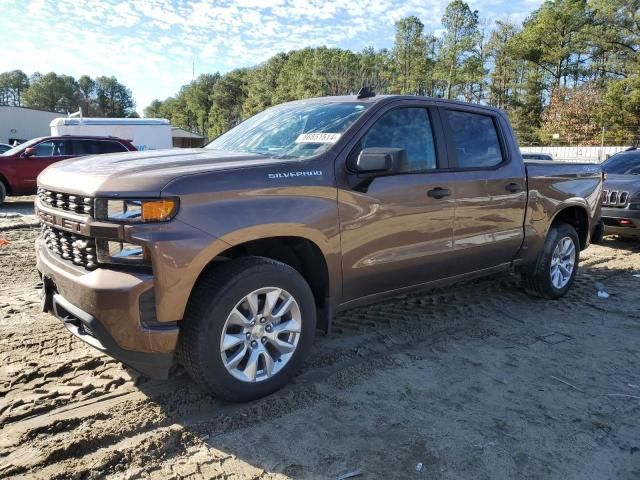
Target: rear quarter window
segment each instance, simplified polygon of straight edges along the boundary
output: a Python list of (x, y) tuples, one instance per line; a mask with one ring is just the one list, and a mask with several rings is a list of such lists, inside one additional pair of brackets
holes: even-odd
[(121, 143), (112, 141), (98, 141), (99, 147), (99, 153), (103, 154), (114, 153), (124, 152), (128, 151)]
[(446, 116), (450, 130), (450, 134), (455, 151), (458, 168), (488, 168), (496, 166), (503, 162), (502, 151), (494, 120), (491, 116), (469, 112), (454, 110), (446, 110)]

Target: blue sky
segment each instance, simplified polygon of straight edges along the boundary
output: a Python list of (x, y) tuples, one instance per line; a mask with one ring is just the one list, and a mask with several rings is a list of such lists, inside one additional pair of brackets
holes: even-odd
[[(442, 14), (449, 0), (188, 0), (0, 0), (0, 30), (2, 37), (1, 71), (21, 69), (27, 73), (52, 71), (77, 76), (114, 75), (132, 90), (140, 112), (155, 98), (163, 99), (176, 93), (180, 86), (191, 80), (193, 61), (196, 75), (218, 71), (223, 73), (237, 67), (249, 66), (262, 62), (277, 52), (322, 45), (360, 50), (369, 44), (377, 48), (393, 46), (394, 21), (409, 15), (417, 15), (429, 31), (439, 31)], [(481, 17), (488, 20), (507, 19), (519, 22), (541, 4), (543, 0), (469, 0), (471, 8), (479, 10)]]

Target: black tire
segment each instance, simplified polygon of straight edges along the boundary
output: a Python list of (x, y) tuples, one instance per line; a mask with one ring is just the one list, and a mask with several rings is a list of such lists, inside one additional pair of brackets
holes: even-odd
[[(538, 296), (549, 299), (556, 299), (565, 295), (571, 287), (575, 279), (576, 274), (578, 270), (580, 247), (580, 243), (578, 235), (574, 227), (568, 224), (557, 222), (550, 229), (545, 240), (543, 249), (540, 253), (535, 264), (523, 275), (527, 291)], [(553, 283), (551, 279), (551, 272), (553, 252), (560, 241), (568, 237), (573, 241), (575, 252), (575, 259), (573, 268), (567, 283), (561, 288), (557, 288)]]
[(605, 233), (605, 227), (604, 223), (601, 219), (597, 225), (593, 232), (591, 239), (591, 243), (596, 244), (596, 245), (601, 244)]
[[(189, 301), (181, 327), (179, 348), (181, 362), (193, 380), (209, 393), (224, 400), (235, 402), (249, 401), (271, 394), (291, 381), (308, 353), (312, 344), (316, 326), (316, 308), (312, 290), (299, 272), (285, 264), (264, 257), (242, 257), (220, 265), (206, 273), (196, 286)], [(219, 347), (225, 322), (230, 313), (245, 296), (258, 289), (267, 287), (283, 288), (294, 297), (300, 309), (302, 325), (296, 349), (284, 367), (270, 378), (250, 383), (235, 378), (225, 367)]]
[(0, 181), (0, 205), (2, 205), (5, 199), (7, 194), (7, 190), (6, 187), (2, 181)]

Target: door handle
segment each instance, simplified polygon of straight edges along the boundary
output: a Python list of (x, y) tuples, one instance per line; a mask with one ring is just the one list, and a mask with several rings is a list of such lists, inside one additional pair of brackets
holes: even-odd
[(450, 191), (448, 189), (444, 189), (440, 187), (436, 187), (436, 188), (429, 190), (427, 193), (428, 196), (436, 199), (440, 199), (450, 195)]
[(513, 182), (505, 186), (505, 189), (510, 192), (513, 193), (518, 193), (522, 191), (523, 190), (522, 186), (517, 183)]

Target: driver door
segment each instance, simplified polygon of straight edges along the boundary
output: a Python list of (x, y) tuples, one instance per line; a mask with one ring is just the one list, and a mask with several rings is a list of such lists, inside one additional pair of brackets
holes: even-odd
[(45, 168), (54, 163), (61, 160), (72, 157), (70, 141), (66, 140), (45, 140), (33, 147), (34, 151), (32, 155), (28, 156), (22, 155), (17, 162), (17, 171), (20, 184), (20, 189), (25, 192), (35, 192), (37, 188), (36, 178)]
[[(454, 214), (453, 173), (445, 171), (447, 161), (437, 113), (422, 101), (402, 101), (380, 113), (365, 125), (366, 132), (361, 134), (345, 158), (338, 157), (337, 174), (339, 181), (338, 199), (343, 267), (343, 302), (420, 284), (448, 276), (451, 260)], [(365, 189), (349, 187), (348, 177), (353, 175), (353, 161), (364, 148), (400, 148), (406, 150), (406, 162), (396, 175), (375, 177)]]

